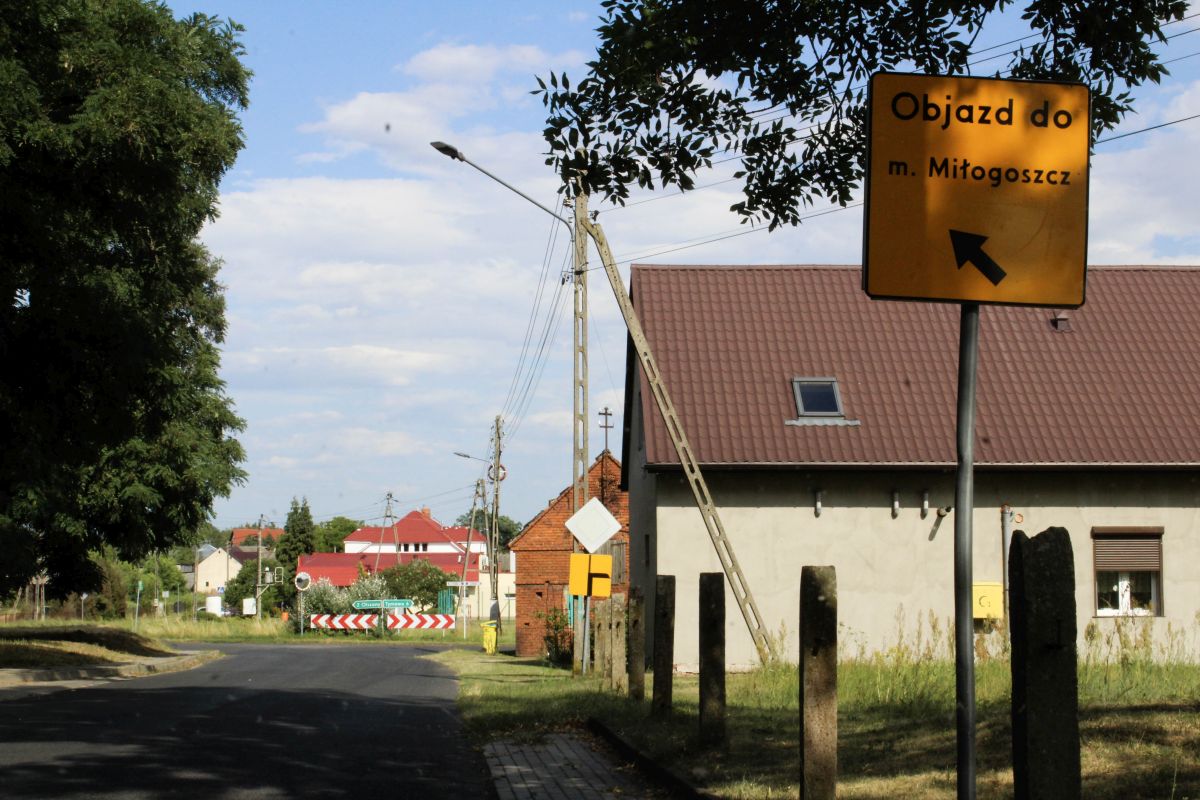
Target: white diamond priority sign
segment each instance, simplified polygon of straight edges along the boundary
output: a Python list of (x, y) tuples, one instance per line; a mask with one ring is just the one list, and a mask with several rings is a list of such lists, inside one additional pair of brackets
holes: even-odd
[(622, 527), (617, 520), (597, 498), (593, 498), (566, 521), (565, 526), (589, 553), (593, 553), (606, 543)]

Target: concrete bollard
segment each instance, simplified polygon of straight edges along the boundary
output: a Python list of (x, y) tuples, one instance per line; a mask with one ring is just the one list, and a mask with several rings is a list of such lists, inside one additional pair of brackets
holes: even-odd
[(640, 587), (631, 587), (629, 597), (628, 628), (628, 694), (630, 698), (639, 701), (644, 700), (645, 690), (645, 638), (644, 619), (645, 611), (643, 594)]
[(723, 573), (700, 573), (699, 589), (699, 710), (700, 740), (703, 744), (716, 745), (724, 743), (726, 730), (725, 719), (726, 706), (725, 675), (725, 578)]
[(1067, 530), (1053, 527), (1031, 538), (1019, 530), (1014, 533), (1009, 558), (1012, 691), (1012, 729), (1014, 796), (1018, 800), (1070, 800), (1081, 797), (1081, 766), (1078, 718), (1077, 633), (1073, 552)]
[(658, 575), (656, 579), (654, 643), (653, 648), (653, 682), (652, 713), (661, 716), (670, 716), (673, 700), (673, 676), (674, 664), (673, 657), (675, 610), (675, 576)]
[(804, 800), (833, 800), (836, 794), (837, 778), (837, 599), (836, 572), (833, 566), (804, 566), (802, 570), (800, 598), (800, 682), (799, 695), (801, 736), (800, 773), (800, 797)]

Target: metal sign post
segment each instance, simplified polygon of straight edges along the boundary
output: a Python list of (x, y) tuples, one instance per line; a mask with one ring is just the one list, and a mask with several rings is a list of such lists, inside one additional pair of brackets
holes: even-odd
[(304, 633), (304, 624), (303, 601), (304, 592), (310, 588), (311, 584), (311, 577), (309, 573), (301, 571), (294, 576), (294, 584), (298, 592), (299, 633), (302, 637)]
[(973, 557), (973, 481), (976, 379), (978, 358), (979, 305), (972, 302), (961, 305), (957, 409), (957, 468), (955, 502), (954, 552), (956, 718), (958, 781), (958, 799), (975, 798), (976, 768), (974, 650), (974, 623), (972, 609)]
[(976, 759), (972, 534), (975, 418), (980, 303), (1078, 308), (1085, 301), (1090, 93), (1083, 84), (886, 73), (871, 78), (864, 228), (863, 289), (874, 299), (957, 302), (961, 303), (956, 436), (957, 462), (954, 545), (955, 654), (958, 800), (975, 800)]

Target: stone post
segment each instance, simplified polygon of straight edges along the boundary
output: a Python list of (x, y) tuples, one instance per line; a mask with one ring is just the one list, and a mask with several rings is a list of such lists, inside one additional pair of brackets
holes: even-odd
[(610, 687), (615, 691), (622, 694), (627, 693), (629, 684), (626, 643), (627, 635), (626, 619), (627, 607), (626, 596), (622, 594), (614, 594), (611, 599), (611, 631), (610, 636), (611, 644), (610, 648), (612, 665)]
[(644, 617), (645, 613), (643, 593), (641, 587), (631, 587), (629, 597), (628, 628), (628, 678), (629, 684), (628, 693), (630, 698), (639, 701), (644, 700), (645, 690), (645, 640)]
[(725, 715), (726, 707), (725, 674), (725, 580), (724, 573), (700, 573), (699, 594), (699, 709), (700, 739), (703, 744), (714, 745), (723, 743), (725, 739)]
[(594, 603), (596, 622), (594, 645), (596, 656), (596, 672), (603, 686), (609, 686), (611, 679), (610, 617), (610, 602), (607, 598)]
[(1017, 800), (1073, 800), (1081, 797), (1081, 767), (1078, 719), (1077, 634), (1073, 553), (1068, 531), (1054, 526), (1031, 538), (1019, 530), (1014, 533), (1009, 557), (1012, 691), (1012, 728), (1014, 795)]
[(654, 643), (653, 648), (653, 682), (652, 713), (661, 716), (670, 715), (672, 707), (673, 679), (674, 662), (673, 657), (675, 610), (675, 576), (657, 575), (656, 579)]
[(837, 776), (837, 593), (835, 568), (831, 566), (804, 566), (802, 570), (800, 598), (800, 683), (799, 692), (801, 743), (800, 766), (800, 797), (804, 800), (833, 800), (836, 794)]

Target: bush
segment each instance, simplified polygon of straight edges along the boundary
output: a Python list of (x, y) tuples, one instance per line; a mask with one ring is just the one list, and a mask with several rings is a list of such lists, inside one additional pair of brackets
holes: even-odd
[(556, 665), (566, 665), (571, 663), (573, 655), (573, 632), (570, 619), (564, 609), (552, 609), (545, 612), (537, 612), (534, 616), (544, 621), (545, 629), (543, 639), (547, 661)]
[(362, 600), (379, 600), (391, 597), (386, 581), (381, 575), (367, 574), (359, 577), (346, 591), (347, 611), (342, 613), (350, 613), (353, 609), (351, 603)]

